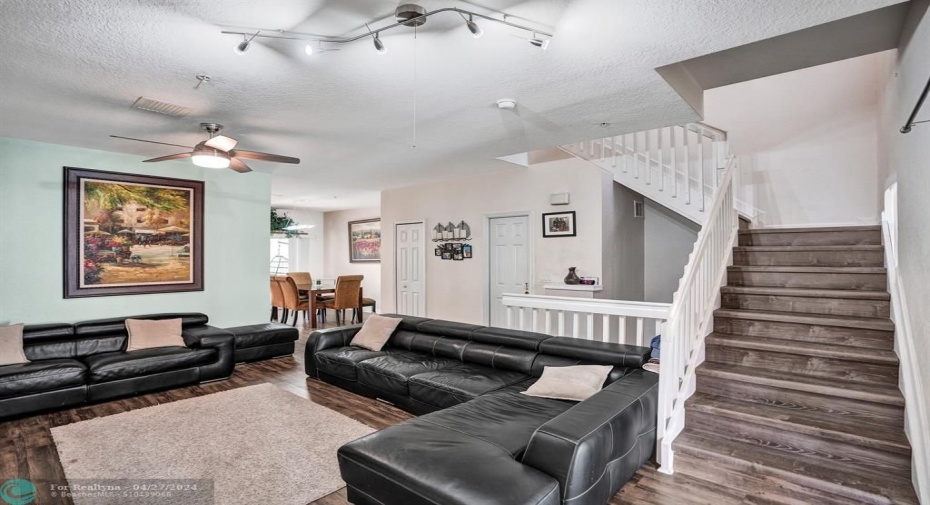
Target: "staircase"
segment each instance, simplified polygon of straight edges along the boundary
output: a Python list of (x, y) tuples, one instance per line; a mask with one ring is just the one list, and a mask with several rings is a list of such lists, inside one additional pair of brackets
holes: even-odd
[(894, 351), (894, 324), (890, 321), (880, 226), (832, 228), (740, 230), (721, 296), (722, 307), (714, 313), (713, 333), (705, 339), (705, 362), (696, 369), (697, 391), (685, 404), (686, 426), (674, 443), (676, 472), (746, 496), (743, 503), (818, 504), (917, 504), (909, 472), (911, 450), (904, 433), (904, 400), (898, 388), (898, 360)]

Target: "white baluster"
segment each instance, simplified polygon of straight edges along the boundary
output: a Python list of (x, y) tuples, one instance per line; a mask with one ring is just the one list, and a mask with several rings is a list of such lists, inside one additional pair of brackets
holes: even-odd
[(639, 179), (639, 162), (638, 160), (640, 155), (639, 148), (639, 133), (637, 132), (632, 134), (633, 136), (633, 173), (634, 179)]
[(626, 337), (626, 316), (619, 316), (618, 329), (618, 338), (619, 338), (618, 342), (622, 344), (627, 344)]
[(612, 139), (611, 145), (612, 149), (612, 162), (611, 166), (616, 169), (618, 162), (617, 142), (617, 138), (621, 138), (621, 146), (622, 144), (622, 136), (616, 137)]
[(525, 308), (523, 307), (519, 307), (518, 310), (518, 328), (519, 330), (523, 330), (525, 328), (524, 323), (524, 318)]
[(691, 170), (691, 164), (690, 160), (691, 156), (691, 146), (689, 130), (686, 124), (683, 128), (684, 154), (683, 158), (684, 164), (684, 178), (686, 197), (685, 204), (690, 205), (691, 203), (691, 178), (690, 174)]
[(670, 128), (671, 139), (670, 137), (670, 160), (672, 180), (672, 197), (677, 199), (678, 193), (677, 184), (678, 186), (677, 147), (675, 126)]
[(580, 315), (577, 311), (572, 314), (572, 338), (579, 338), (580, 328)]
[(551, 313), (549, 309), (545, 309), (544, 311), (545, 325), (545, 332), (543, 333), (550, 334), (551, 334)]
[(515, 328), (513, 326), (513, 310), (512, 306), (507, 306), (506, 311), (506, 320), (507, 328), (511, 329)]
[(531, 313), (532, 315), (532, 331), (534, 332), (538, 332), (538, 309), (534, 308), (533, 308)]
[(565, 336), (565, 315), (563, 310), (558, 310), (558, 331), (557, 336)]
[(700, 172), (699, 181), (699, 185), (700, 189), (699, 193), (701, 201), (700, 202), (700, 211), (704, 213), (705, 207), (705, 185), (704, 181), (705, 175), (705, 165), (704, 144), (703, 137), (699, 137), (698, 142), (698, 150), (700, 162), (699, 165)]
[(652, 151), (652, 147), (653, 143), (652, 138), (651, 131), (644, 132), (645, 138), (645, 158), (646, 162), (645, 167), (645, 177), (647, 185), (651, 185), (652, 159), (653, 161)]
[(665, 172), (663, 151), (664, 153), (663, 134), (664, 128), (660, 128), (657, 132), (658, 140), (657, 139), (658, 149), (657, 156), (659, 172), (658, 176), (659, 178), (659, 191), (664, 191), (664, 174)]
[(643, 346), (644, 337), (644, 333), (643, 318), (638, 316), (636, 319), (636, 341), (638, 346)]
[(602, 321), (602, 342), (610, 342), (610, 316), (604, 313)]
[(590, 340), (594, 340), (594, 313), (588, 313), (586, 317), (586, 339)]

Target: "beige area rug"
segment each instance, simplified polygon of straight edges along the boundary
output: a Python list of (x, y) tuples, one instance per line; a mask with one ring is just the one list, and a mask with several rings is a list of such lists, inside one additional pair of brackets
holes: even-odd
[(170, 497), (153, 495), (150, 500), (129, 500), (122, 496), (74, 495), (75, 505), (92, 505), (138, 503), (207, 505), (256, 504), (304, 505), (344, 486), (339, 473), (336, 454), (339, 446), (376, 430), (354, 420), (269, 384), (262, 384), (174, 402), (52, 428), (52, 432), (67, 479), (72, 486), (110, 479), (128, 479), (121, 486), (152, 490), (163, 488), (159, 482), (140, 488), (133, 483), (139, 479), (211, 479), (214, 490), (212, 499), (184, 488)]

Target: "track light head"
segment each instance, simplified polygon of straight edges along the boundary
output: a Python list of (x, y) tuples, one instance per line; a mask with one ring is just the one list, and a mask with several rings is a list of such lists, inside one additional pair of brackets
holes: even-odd
[(248, 40), (244, 40), (238, 44), (235, 49), (235, 53), (241, 55), (245, 53), (249, 48), (251, 42)]
[(546, 50), (548, 47), (550, 40), (551, 39), (547, 39), (543, 40), (538, 38), (534, 38), (530, 40), (530, 42), (533, 46), (538, 47), (544, 50)]
[(466, 25), (468, 29), (476, 39), (481, 37), (484, 33), (482, 29), (473, 21), (472, 16), (469, 16), (468, 20), (466, 20)]
[(376, 32), (373, 39), (374, 46), (379, 54), (386, 54), (387, 50), (385, 46)]

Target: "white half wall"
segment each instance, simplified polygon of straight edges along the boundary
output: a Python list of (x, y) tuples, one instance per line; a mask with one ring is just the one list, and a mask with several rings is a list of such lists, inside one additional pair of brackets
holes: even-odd
[[(919, 372), (916, 380), (903, 376), (909, 383), (904, 387), (906, 410), (906, 430), (913, 446), (913, 472), (915, 486), (922, 504), (930, 504), (930, 358), (930, 312), (926, 309), (930, 301), (930, 156), (930, 123), (915, 125), (909, 134), (899, 133), (930, 76), (930, 0), (913, 0), (896, 56), (885, 71), (881, 111), (880, 134), (884, 159), (881, 186), (882, 190), (897, 181), (898, 201), (897, 211), (898, 263), (899, 281), (907, 304), (911, 342), (895, 342), (898, 349), (914, 349), (913, 355), (902, 355), (900, 360), (911, 362), (911, 368)], [(930, 120), (930, 100), (924, 106), (916, 120)], [(914, 437), (921, 432), (923, 437)]]
[[(377, 207), (363, 208), (328, 212), (324, 213), (324, 264), (322, 277), (334, 279), (341, 275), (365, 275), (362, 284), (363, 296), (376, 300), (378, 312), (387, 312), (382, 304), (382, 264), (384, 264), (384, 243), (382, 239), (382, 262), (372, 262), (354, 263), (350, 262), (348, 225), (349, 221), (373, 219), (381, 216), (381, 209)], [(385, 223), (382, 221), (382, 238), (385, 233)]]
[(877, 184), (879, 160), (876, 120), (879, 111), (880, 73), (889, 52), (879, 53), (707, 90), (704, 101), (705, 121), (710, 125), (727, 130), (731, 153), (739, 156), (741, 166), (739, 199), (763, 211), (754, 221), (753, 226), (776, 227), (878, 224), (880, 216), (880, 191)]

